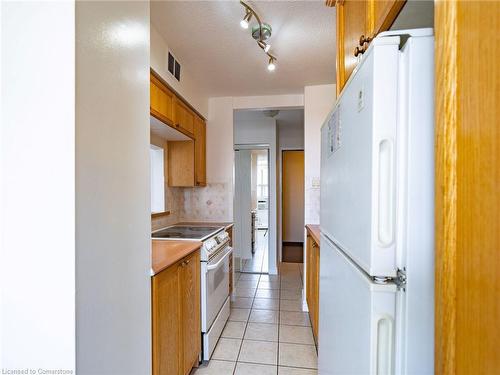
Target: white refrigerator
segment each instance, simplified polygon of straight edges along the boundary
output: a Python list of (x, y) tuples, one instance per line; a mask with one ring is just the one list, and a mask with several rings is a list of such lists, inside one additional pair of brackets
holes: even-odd
[(321, 226), (319, 344), (318, 366), (320, 375), (411, 374), (434, 374), (434, 113), (433, 109), (434, 95), (434, 41), (432, 29), (417, 29), (383, 33), (374, 39), (347, 83), (321, 130)]

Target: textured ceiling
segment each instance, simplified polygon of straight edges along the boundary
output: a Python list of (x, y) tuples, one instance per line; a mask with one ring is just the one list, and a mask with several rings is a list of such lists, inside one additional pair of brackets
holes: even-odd
[(245, 11), (238, 1), (169, 1), (151, 2), (151, 22), (163, 37), (183, 67), (199, 85), (200, 91), (209, 96), (234, 96), (303, 93), (303, 87), (307, 85), (333, 83), (335, 79), (335, 10), (325, 6), (324, 0), (319, 1), (253, 1), (249, 2), (264, 22), (270, 23), (273, 29), (273, 34), (269, 41), (272, 53), (277, 57), (277, 69), (273, 72), (267, 71), (267, 58), (250, 35), (250, 27), (247, 31), (240, 27), (239, 23)]

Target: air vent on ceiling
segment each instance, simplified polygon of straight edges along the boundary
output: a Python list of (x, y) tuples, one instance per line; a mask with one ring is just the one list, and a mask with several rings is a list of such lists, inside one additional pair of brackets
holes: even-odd
[(180, 80), (181, 66), (180, 64), (170, 51), (169, 50), (168, 57), (168, 70), (179, 82)]

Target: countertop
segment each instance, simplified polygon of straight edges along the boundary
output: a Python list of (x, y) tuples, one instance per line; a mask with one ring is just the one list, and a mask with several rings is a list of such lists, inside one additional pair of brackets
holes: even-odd
[(319, 225), (307, 224), (306, 227), (307, 230), (310, 235), (318, 245), (319, 247), (320, 245), (320, 227)]
[(153, 276), (200, 248), (202, 243), (199, 241), (169, 240), (152, 240), (152, 276)]

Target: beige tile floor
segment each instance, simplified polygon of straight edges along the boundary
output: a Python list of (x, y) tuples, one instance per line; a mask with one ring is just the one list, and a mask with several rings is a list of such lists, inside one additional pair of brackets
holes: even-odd
[(197, 375), (252, 375), (317, 375), (317, 352), (307, 311), (303, 299), (302, 264), (292, 263), (281, 263), (279, 276), (241, 273), (236, 275), (235, 297), (231, 304), (231, 314), (210, 361), (191, 372)]

